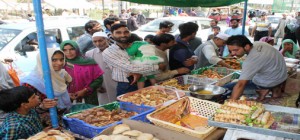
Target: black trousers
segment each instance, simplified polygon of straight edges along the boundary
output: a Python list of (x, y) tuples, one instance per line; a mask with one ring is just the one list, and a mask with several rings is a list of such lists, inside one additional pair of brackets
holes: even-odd
[(268, 31), (255, 31), (254, 41), (258, 41), (263, 37), (268, 36)]

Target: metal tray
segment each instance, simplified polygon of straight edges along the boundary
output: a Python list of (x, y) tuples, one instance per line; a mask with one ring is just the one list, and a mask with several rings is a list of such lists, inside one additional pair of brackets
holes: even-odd
[[(284, 131), (269, 129), (262, 128), (256, 127), (252, 127), (244, 125), (240, 125), (228, 123), (213, 121), (213, 118), (209, 118), (208, 123), (208, 125), (213, 126), (219, 127), (226, 128), (240, 129), (250, 131), (256, 133), (267, 135), (278, 136), (278, 137), (291, 138), (296, 140), (300, 140), (300, 133), (295, 133)], [(293, 114), (300, 115), (300, 109), (294, 108), (284, 107), (280, 106), (268, 105), (264, 104), (266, 110), (273, 112), (280, 112), (288, 114)], [(299, 124), (300, 124), (298, 121), (298, 125), (300, 128)]]

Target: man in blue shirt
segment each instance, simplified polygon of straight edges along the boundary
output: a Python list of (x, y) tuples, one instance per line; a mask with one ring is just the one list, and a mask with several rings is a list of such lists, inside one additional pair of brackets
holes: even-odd
[[(236, 35), (243, 35), (242, 33), (242, 29), (239, 25), (240, 19), (231, 19), (230, 22), (231, 27), (227, 29), (224, 33), (231, 36)], [(223, 57), (225, 57), (229, 55), (229, 51), (227, 46), (225, 46), (224, 49), (223, 53)], [(245, 31), (244, 35), (247, 36), (249, 35), (247, 31), (245, 29)]]
[[(233, 35), (242, 35), (242, 29), (243, 28), (239, 27), (239, 23), (240, 19), (232, 19), (230, 20), (231, 26), (231, 27), (227, 29), (224, 33), (232, 36)], [(248, 36), (248, 33), (245, 29), (245, 34), (243, 35)]]
[(170, 49), (169, 56), (169, 62), (170, 70), (174, 70), (183, 67), (190, 68), (188, 69), (192, 70), (194, 69), (194, 65), (197, 61), (198, 60), (194, 57), (191, 57), (195, 54), (194, 53), (190, 48), (190, 46), (189, 41), (193, 39), (194, 39), (199, 27), (196, 23), (188, 22), (180, 25), (179, 26), (180, 35), (176, 38), (176, 40), (177, 44)]
[(92, 36), (94, 33), (102, 30), (101, 26), (99, 22), (95, 20), (92, 20), (88, 21), (85, 25), (85, 30), (86, 30), (85, 34), (81, 35), (79, 39), (77, 40), (78, 46), (79, 44), (80, 52), (83, 54), (85, 54), (87, 51), (92, 49), (95, 48), (92, 41)]

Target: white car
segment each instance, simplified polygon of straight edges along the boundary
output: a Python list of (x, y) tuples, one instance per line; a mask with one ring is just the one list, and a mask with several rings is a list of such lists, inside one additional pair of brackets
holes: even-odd
[(174, 23), (174, 27), (173, 25), (171, 32), (169, 33), (173, 35), (177, 35), (180, 33), (178, 28), (180, 24), (188, 22), (192, 22), (198, 24), (199, 26), (199, 28), (196, 36), (201, 38), (203, 40), (207, 40), (210, 27), (210, 22), (212, 19), (201, 17), (182, 17), (178, 16), (180, 17), (165, 17), (156, 19), (142, 26), (137, 30), (132, 33), (134, 33), (143, 38), (147, 35), (150, 34), (155, 35), (155, 33), (159, 30), (159, 26), (160, 22), (167, 21)]
[[(37, 32), (36, 34), (37, 28), (35, 22), (28, 22), (26, 23), (16, 23), (6, 24), (0, 25), (0, 60), (2, 61), (5, 59), (12, 59), (14, 63), (22, 72), (22, 74), (18, 76), (22, 77), (25, 76), (35, 67), (36, 63), (36, 56), (39, 50), (37, 46), (35, 50), (29, 50), (25, 49), (28, 45), (29, 40), (34, 39), (37, 41)], [(71, 20), (73, 19), (64, 20), (52, 20), (44, 22), (45, 35), (46, 47), (51, 47), (59, 49), (59, 45), (62, 41), (67, 40), (77, 40), (80, 35), (84, 34), (85, 31), (84, 26), (88, 19), (77, 19)]]

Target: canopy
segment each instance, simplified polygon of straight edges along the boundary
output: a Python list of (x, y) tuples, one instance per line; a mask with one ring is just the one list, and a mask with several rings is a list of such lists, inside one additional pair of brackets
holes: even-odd
[(90, 3), (85, 0), (44, 0), (44, 2), (51, 6), (55, 7), (53, 8), (68, 9), (81, 8), (86, 9), (95, 8), (96, 6), (91, 3)]
[(121, 1), (126, 1), (131, 2), (144, 4), (161, 5), (169, 6), (182, 7), (213, 7), (226, 6), (231, 5), (237, 3), (243, 2), (246, 0), (123, 0)]

